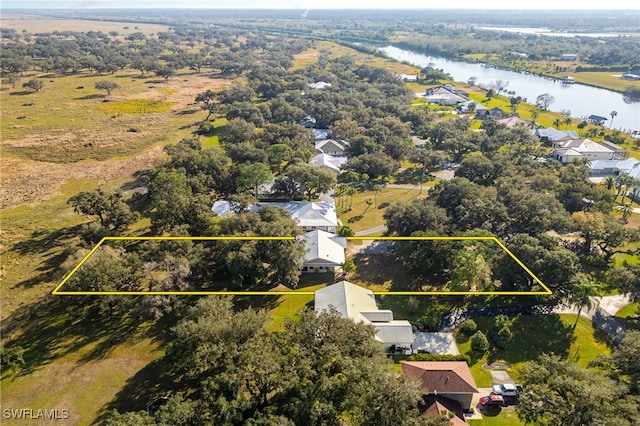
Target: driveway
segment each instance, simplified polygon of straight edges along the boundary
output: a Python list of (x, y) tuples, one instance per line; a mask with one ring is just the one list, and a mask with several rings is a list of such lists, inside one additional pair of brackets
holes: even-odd
[(414, 341), (412, 345), (413, 350), (421, 350), (433, 354), (442, 354), (459, 355), (460, 353), (456, 344), (453, 336), (451, 333), (429, 332), (414, 332)]

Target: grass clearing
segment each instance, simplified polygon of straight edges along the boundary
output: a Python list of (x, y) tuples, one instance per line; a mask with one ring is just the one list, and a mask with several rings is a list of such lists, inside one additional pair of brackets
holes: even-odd
[[(424, 198), (428, 195), (426, 189), (421, 193), (418, 185), (416, 188), (391, 188), (387, 187), (377, 194), (371, 190), (359, 192), (351, 198), (346, 196), (336, 197), (336, 205), (339, 218), (344, 225), (349, 225), (355, 232), (385, 224), (383, 217), (385, 209), (394, 203), (405, 203), (415, 199)], [(367, 200), (375, 201), (372, 205), (367, 204)]]
[(640, 303), (635, 302), (624, 306), (616, 312), (615, 316), (621, 321), (630, 329), (636, 330), (640, 330)]
[[(495, 350), (485, 355), (479, 359), (475, 359), (470, 368), (476, 382), (481, 387), (487, 387), (491, 385), (491, 377), (489, 372), (481, 367), (485, 364), (497, 361), (503, 361), (510, 365), (512, 377), (517, 380), (517, 372), (525, 362), (535, 360), (541, 353), (553, 353), (584, 367), (599, 354), (610, 354), (610, 348), (601, 337), (599, 330), (594, 329), (589, 319), (581, 316), (573, 336), (569, 337), (577, 315), (570, 314), (550, 314), (537, 316), (525, 315), (514, 318), (512, 330), (514, 336), (510, 346), (507, 350)], [(493, 318), (483, 317), (474, 319), (478, 325), (478, 329), (486, 335), (493, 322)], [(461, 353), (470, 353), (470, 342), (458, 334), (457, 339), (458, 346)]]
[(98, 108), (105, 112), (115, 114), (140, 114), (164, 112), (169, 110), (173, 104), (169, 102), (145, 99), (129, 99), (122, 101), (112, 102), (100, 105)]

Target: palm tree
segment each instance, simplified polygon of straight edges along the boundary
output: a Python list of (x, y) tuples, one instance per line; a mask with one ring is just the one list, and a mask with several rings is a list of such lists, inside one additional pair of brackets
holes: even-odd
[(611, 111), (610, 114), (611, 119), (609, 129), (611, 129), (612, 124), (614, 117), (616, 117), (618, 115), (617, 111), (613, 110), (615, 111)]
[(582, 131), (588, 124), (587, 122), (583, 120), (577, 126), (578, 128), (581, 132), (580, 136), (582, 136)]
[(532, 110), (534, 109), (530, 110), (532, 120), (533, 120), (537, 119), (539, 115), (539, 111), (537, 110)]
[(556, 130), (559, 126), (560, 128), (561, 120), (558, 118), (556, 118), (553, 123), (554, 128), (556, 128)]
[[(592, 277), (584, 273), (578, 273), (572, 281), (571, 291), (568, 297), (568, 304), (578, 306), (577, 317), (572, 329), (571, 334), (575, 332), (582, 310), (586, 307), (589, 312), (594, 306), (592, 297), (600, 297), (602, 286), (593, 280)], [(596, 300), (596, 307), (599, 303), (599, 300)]]
[(573, 124), (572, 123), (572, 119), (571, 117), (567, 117), (567, 118), (563, 120), (563, 124), (565, 124), (565, 129), (567, 129), (569, 125)]
[(374, 207), (377, 207), (377, 194), (382, 191), (382, 186), (380, 185), (374, 185), (372, 189), (373, 189), (374, 193)]
[(615, 181), (614, 177), (610, 176), (607, 176), (604, 181), (606, 185), (607, 189), (607, 190), (611, 190), (613, 187), (615, 183)]
[[(617, 188), (616, 199), (619, 196), (622, 191), (622, 188), (627, 186), (631, 177), (625, 174), (621, 174), (615, 178), (615, 180), (614, 178), (616, 190)], [(624, 200), (624, 194), (623, 196), (623, 202)]]
[(622, 212), (622, 220), (626, 223), (628, 223), (629, 216), (634, 212), (632, 205), (632, 201), (629, 202), (619, 206), (614, 207), (614, 209), (623, 211)]
[(349, 197), (350, 197), (349, 209), (353, 208), (352, 207), (353, 200), (353, 196), (357, 193), (357, 190), (356, 189), (352, 187), (348, 187), (346, 191), (346, 195)]

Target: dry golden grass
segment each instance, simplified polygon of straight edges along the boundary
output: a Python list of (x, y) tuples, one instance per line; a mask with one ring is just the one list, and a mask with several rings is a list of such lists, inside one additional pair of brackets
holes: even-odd
[(13, 29), (19, 32), (26, 30), (30, 33), (44, 33), (58, 31), (75, 31), (79, 32), (96, 31), (101, 31), (107, 33), (111, 31), (117, 31), (121, 36), (125, 36), (134, 32), (141, 32), (148, 35), (168, 30), (168, 26), (155, 24), (120, 22), (94, 21), (90, 20), (58, 19), (50, 17), (20, 13), (3, 13), (0, 23), (2, 28)]
[[(216, 90), (230, 85), (232, 81), (212, 78), (202, 75), (180, 75), (168, 81), (136, 78), (129, 72), (112, 76), (70, 76), (51, 78), (41, 92), (28, 95), (12, 95), (11, 89), (0, 92), (2, 123), (2, 155), (0, 162), (2, 172), (0, 209), (44, 201), (58, 194), (60, 186), (69, 178), (94, 180), (102, 184), (116, 178), (130, 176), (136, 171), (150, 167), (162, 157), (161, 146), (176, 142), (182, 138), (191, 137), (199, 122), (205, 115), (194, 102), (197, 93), (209, 89)], [(149, 102), (159, 103), (168, 109), (162, 112), (106, 112), (101, 110), (106, 106), (128, 105), (139, 99)], [(111, 102), (103, 103), (104, 96), (92, 87), (96, 80), (114, 78), (122, 87), (107, 97)], [(16, 111), (27, 115), (27, 119), (18, 120)], [(21, 106), (26, 102), (35, 104), (28, 107)], [(76, 89), (80, 84), (85, 89)]]

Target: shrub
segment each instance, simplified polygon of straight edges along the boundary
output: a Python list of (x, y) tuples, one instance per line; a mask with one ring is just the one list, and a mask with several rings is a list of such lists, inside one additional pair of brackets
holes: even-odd
[(474, 320), (470, 319), (466, 320), (460, 324), (459, 329), (460, 333), (469, 336), (476, 332), (477, 330), (477, 325)]
[(489, 342), (486, 336), (481, 331), (477, 331), (470, 339), (471, 343), (471, 349), (475, 352), (483, 354), (489, 349)]
[(213, 133), (215, 129), (215, 127), (213, 123), (209, 121), (203, 121), (200, 125), (198, 130), (198, 134), (203, 135), (209, 135)]
[(509, 345), (511, 341), (513, 336), (511, 330), (512, 323), (510, 319), (504, 315), (497, 315), (494, 320), (494, 324), (489, 331), (489, 340), (492, 345), (497, 348), (502, 349), (506, 349)]

